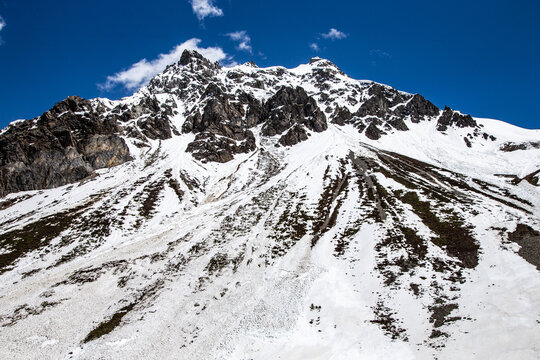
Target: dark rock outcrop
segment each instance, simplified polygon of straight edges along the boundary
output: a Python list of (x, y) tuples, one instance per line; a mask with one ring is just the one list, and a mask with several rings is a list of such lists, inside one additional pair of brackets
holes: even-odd
[(184, 50), (179, 61), (179, 64), (185, 66), (201, 66), (213, 69), (220, 69), (220, 66), (218, 62), (213, 63), (207, 59), (198, 52), (193, 50)]
[(437, 123), (437, 131), (447, 131), (448, 127), (455, 126), (460, 128), (471, 127), (476, 127), (477, 125), (476, 121), (469, 115), (464, 115), (451, 109), (446, 105), (445, 108)]
[(162, 140), (171, 138), (172, 134), (170, 124), (167, 118), (160, 116), (155, 117), (150, 117), (143, 119), (137, 121), (137, 125), (141, 130), (144, 135), (153, 140), (159, 139)]
[(243, 128), (242, 123), (242, 109), (230, 104), (229, 100), (216, 85), (212, 84), (208, 86), (204, 96), (209, 98), (201, 113), (196, 109), (186, 120), (183, 126), (183, 132), (192, 132), (197, 133), (207, 131), (216, 134), (233, 138), (240, 140)]
[(511, 152), (519, 150), (538, 149), (540, 149), (540, 142), (527, 142), (519, 143), (511, 142), (507, 142), (500, 146), (500, 150), (506, 152)]
[[(378, 84), (372, 84), (368, 90), (369, 97), (359, 108), (355, 113), (351, 113), (348, 109), (337, 106), (332, 116), (332, 122), (339, 125), (352, 124), (361, 132), (368, 127), (366, 134), (370, 139), (377, 139), (386, 133), (381, 127), (387, 130), (395, 129), (401, 131), (407, 131), (409, 129), (404, 120), (410, 118), (412, 122), (417, 123), (425, 119), (439, 115), (440, 111), (436, 106), (418, 94), (414, 95), (405, 94), (386, 86)], [(373, 124), (373, 119), (379, 120)]]
[[(262, 114), (262, 107), (259, 101), (249, 94), (243, 93), (236, 98), (232, 98), (224, 93), (224, 91), (213, 83), (208, 85), (201, 99), (206, 102), (201, 113), (198, 109), (193, 109), (184, 124), (182, 129), (184, 133), (191, 132), (197, 133), (206, 131), (238, 140), (244, 140), (243, 130), (255, 126), (260, 122)], [(247, 104), (247, 111), (243, 106)]]
[(282, 136), (280, 138), (278, 142), (284, 146), (292, 146), (300, 142), (308, 139), (308, 135), (304, 127), (300, 124), (296, 124), (288, 131)]
[(312, 131), (321, 132), (327, 129), (326, 117), (317, 105), (316, 101), (312, 97), (308, 96), (304, 89), (300, 87), (295, 88), (287, 87), (283, 87), (265, 103), (264, 110), (265, 123), (262, 129), (262, 134), (266, 136), (273, 136), (282, 133), (290, 128), (295, 124), (301, 124)]
[(416, 93), (406, 104), (402, 106), (398, 106), (394, 112), (395, 115), (403, 118), (407, 116), (411, 117), (412, 122), (417, 123), (421, 121), (424, 117), (429, 116), (431, 117), (439, 115), (440, 109), (420, 95)]
[(374, 84), (369, 88), (368, 92), (371, 97), (363, 103), (355, 114), (360, 117), (371, 116), (377, 117), (383, 120), (388, 119), (391, 114), (391, 108), (401, 103), (405, 102), (406, 99), (403, 94), (396, 90), (380, 84)]
[(515, 231), (508, 233), (508, 240), (516, 243), (521, 246), (517, 254), (519, 255), (528, 262), (536, 267), (537, 270), (540, 271), (540, 233), (526, 224), (517, 224)]
[(191, 153), (195, 159), (205, 162), (227, 162), (233, 159), (235, 154), (246, 153), (256, 150), (254, 134), (249, 130), (245, 130), (243, 134), (244, 140), (242, 141), (237, 141), (226, 137), (218, 136), (214, 133), (210, 132), (204, 132), (197, 134), (194, 141), (188, 144), (186, 151)]
[[(332, 116), (332, 122), (339, 125), (352, 124), (361, 131), (367, 126), (366, 133), (367, 137), (374, 140), (378, 139), (389, 130), (394, 129), (401, 131), (409, 130), (404, 120), (408, 118), (414, 123), (438, 116), (437, 131), (446, 131), (450, 126), (463, 127), (477, 127), (477, 124), (471, 116), (462, 114), (446, 107), (442, 114), (439, 108), (418, 94), (410, 95), (380, 84), (375, 83), (370, 86), (367, 92), (370, 97), (364, 101), (355, 113), (337, 106)], [(374, 123), (373, 119), (379, 120)]]
[(377, 140), (381, 138), (381, 137), (384, 133), (377, 125), (378, 121), (373, 120), (371, 123), (366, 129), (365, 132), (366, 137), (367, 137), (372, 140)]
[(392, 117), (391, 119), (387, 121), (388, 126), (400, 131), (405, 131), (409, 130), (402, 117)]
[(153, 140), (164, 140), (172, 137), (172, 130), (168, 118), (173, 115), (173, 110), (171, 106), (162, 104), (153, 96), (142, 98), (137, 105), (129, 106), (125, 104), (118, 105), (109, 112), (106, 116), (106, 120), (109, 121), (123, 124), (131, 120), (139, 119), (136, 121), (137, 127), (136, 129), (128, 125), (126, 128), (129, 136), (135, 137), (143, 141), (145, 136)]
[(201, 97), (201, 102), (205, 104), (202, 110), (194, 109), (190, 112), (182, 128), (183, 132), (192, 132), (197, 134), (195, 140), (187, 146), (187, 151), (192, 152), (194, 157), (199, 160), (225, 162), (233, 159), (234, 154), (249, 152), (255, 150), (255, 140), (253, 134), (249, 129), (263, 122), (262, 134), (266, 136), (273, 136), (288, 131), (279, 141), (281, 145), (292, 145), (307, 139), (306, 128), (319, 133), (327, 129), (326, 117), (318, 107), (316, 101), (301, 88), (283, 87), (263, 105), (251, 95), (244, 92), (238, 93), (234, 96), (226, 94), (224, 90), (211, 82), (204, 91)]
[(93, 169), (108, 168), (121, 164), (132, 159), (129, 155), (129, 151), (123, 139), (116, 134), (96, 134), (88, 138), (82, 139), (80, 143), (83, 156), (86, 162), (90, 164)]
[(331, 123), (336, 124), (342, 126), (349, 123), (353, 116), (350, 111), (346, 108), (338, 105), (335, 110), (331, 117)]
[[(197, 134), (195, 140), (187, 146), (187, 151), (192, 152), (194, 157), (199, 160), (225, 162), (233, 159), (234, 154), (249, 152), (255, 150), (255, 140), (253, 134), (248, 128), (255, 126), (259, 121), (262, 109), (260, 103), (250, 95), (244, 93), (239, 95), (239, 101), (232, 102), (220, 87), (214, 84), (209, 84), (203, 94), (202, 99), (206, 104), (201, 112), (196, 109), (188, 116), (182, 128), (183, 132), (192, 132)], [(244, 103), (248, 103), (248, 111), (244, 110)]]
[(196, 51), (190, 50), (185, 50), (182, 54), (179, 62), (167, 66), (164, 73), (153, 78), (149, 83), (147, 90), (152, 94), (174, 94), (183, 100), (190, 101), (196, 101), (208, 85), (212, 83), (215, 76), (221, 68), (218, 62), (213, 63)]
[(115, 166), (130, 160), (129, 150), (123, 139), (118, 135), (121, 129), (113, 119), (102, 120), (98, 109), (94, 109), (90, 101), (74, 96), (57, 103), (52, 109), (44, 113), (41, 117), (12, 125), (0, 136), (0, 197), (12, 192), (50, 188), (78, 181), (90, 175), (96, 169)]
[[(251, 128), (259, 124), (263, 121), (264, 117), (264, 111), (263, 106), (259, 100), (258, 100), (250, 94), (244, 93), (240, 93), (237, 98), (240, 104), (244, 104), (247, 105), (247, 110), (245, 116), (244, 123), (247, 128)], [(239, 108), (242, 112), (243, 107)]]

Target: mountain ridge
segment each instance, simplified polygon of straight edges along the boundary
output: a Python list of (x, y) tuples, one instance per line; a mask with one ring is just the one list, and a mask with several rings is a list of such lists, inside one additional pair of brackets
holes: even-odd
[[(472, 128), (463, 138), (465, 145), (471, 146), (471, 138), (481, 136), (494, 142), (495, 137), (482, 131), (473, 118), (446, 107), (442, 111), (418, 94), (412, 95), (375, 82), (351, 80), (329, 60), (313, 58), (309, 63), (290, 70), (281, 67), (259, 68), (250, 64), (223, 69), (216, 63), (212, 63), (195, 51), (185, 50), (178, 63), (170, 65), (134, 95), (118, 101), (97, 98), (89, 101), (76, 97), (70, 97), (56, 104), (51, 110), (32, 120), (37, 126), (26, 126), (27, 121), (9, 125), (0, 134), (3, 139), (1, 175), (4, 184), (11, 184), (0, 189), (0, 195), (19, 190), (47, 188), (81, 180), (96, 169), (121, 163), (128, 160), (122, 137), (138, 139), (137, 146), (144, 146), (145, 141), (159, 139), (164, 140), (184, 132), (197, 132), (199, 137), (187, 149), (200, 160), (229, 161), (237, 153), (253, 151), (255, 147), (249, 129), (272, 118), (284, 118), (283, 114), (273, 113), (272, 103), (279, 98), (274, 108), (296, 101), (318, 111), (318, 123), (306, 123), (309, 130), (323, 131), (327, 121), (341, 125), (352, 124), (372, 140), (377, 140), (390, 131), (407, 131), (408, 127), (403, 120), (409, 118), (414, 123), (426, 120), (437, 120), (437, 131), (445, 132), (449, 127)], [(65, 157), (74, 156), (77, 162), (71, 166), (59, 165), (60, 159), (52, 160), (58, 169), (47, 176), (43, 175), (42, 159), (31, 158), (37, 154), (43, 154), (55, 147)], [(302, 123), (308, 115), (299, 108), (295, 110), (298, 116), (288, 121), (300, 124), (282, 137), (281, 145), (293, 145), (308, 136)], [(105, 151), (103, 144), (100, 155), (94, 154), (98, 149), (85, 149), (79, 142), (92, 142), (94, 128), (110, 137), (109, 155)], [(33, 136), (42, 139), (44, 149), (8, 147), (22, 136), (28, 138)], [(171, 118), (179, 114), (178, 101), (189, 107), (182, 115), (188, 117), (181, 129), (171, 126)], [(275, 135), (290, 127), (286, 121), (279, 126), (276, 130), (269, 125), (265, 126), (265, 135)], [(84, 111), (95, 121), (90, 128), (78, 129), (76, 125), (84, 121)], [(260, 89), (262, 84), (276, 84), (278, 77), (294, 77), (268, 90)], [(73, 142), (72, 132), (89, 132), (87, 138)], [(309, 96), (302, 86), (294, 88), (295, 76), (300, 84), (312, 86)], [(206, 98), (211, 98), (212, 102), (207, 109), (200, 109)], [(224, 120), (232, 119), (235, 123), (233, 128), (224, 127)], [(122, 153), (115, 156), (110, 153), (112, 148), (120, 148)], [(330, 90), (329, 84), (338, 82), (337, 89)], [(284, 86), (289, 90), (286, 97), (281, 96)], [(36, 128), (45, 128), (44, 135), (38, 131), (32, 132)], [(238, 88), (239, 83), (247, 89), (247, 93)], [(66, 177), (61, 175), (67, 171), (73, 175)], [(339, 86), (339, 81), (346, 81), (345, 86)], [(214, 135), (225, 136), (218, 141)], [(168, 100), (160, 100), (166, 93)], [(94, 157), (101, 157), (100, 161), (95, 162)], [(51, 154), (47, 161), (58, 155)], [(245, 141), (239, 146), (235, 141)], [(76, 148), (75, 156), (71, 148)]]

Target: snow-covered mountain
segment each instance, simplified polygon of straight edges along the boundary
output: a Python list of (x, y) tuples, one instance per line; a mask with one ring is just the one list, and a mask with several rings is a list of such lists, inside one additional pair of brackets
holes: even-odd
[(351, 79), (329, 61), (318, 58), (290, 70), (282, 67), (258, 68), (253, 62), (225, 69), (189, 50), (181, 58), (132, 96), (120, 100), (67, 98), (36, 119), (12, 123), (0, 132), (0, 320), (0, 357), (7, 359), (389, 359), (539, 359), (540, 348), (540, 131), (523, 129), (495, 120), (474, 118), (447, 107), (441, 110), (425, 99), (375, 82)]

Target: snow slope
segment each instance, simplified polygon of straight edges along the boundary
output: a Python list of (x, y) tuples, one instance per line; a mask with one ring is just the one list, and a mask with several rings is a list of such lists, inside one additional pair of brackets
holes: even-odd
[[(0, 357), (7, 359), (299, 359), (539, 359), (540, 350), (540, 272), (512, 235), (519, 225), (529, 227), (527, 251), (538, 251), (540, 239), (533, 231), (540, 229), (540, 189), (528, 181), (512, 182), (540, 169), (540, 148), (501, 152), (502, 145), (540, 142), (539, 130), (523, 130), (496, 120), (476, 119), (480, 129), (497, 140), (472, 137), (470, 148), (462, 139), (472, 130), (456, 127), (440, 132), (435, 119), (417, 122), (405, 117), (408, 132), (390, 129), (379, 139), (371, 139), (354, 124), (334, 125), (329, 116), (328, 130), (322, 132), (308, 131), (309, 138), (293, 146), (278, 146), (279, 136), (263, 136), (261, 123), (253, 128), (257, 150), (238, 154), (226, 163), (197, 161), (185, 150), (197, 134), (183, 132), (164, 140), (145, 139), (147, 146), (138, 148), (136, 139), (124, 136), (134, 160), (112, 168), (97, 170), (97, 177), (52, 189), (13, 193), (0, 200), (0, 258), (3, 266), (0, 270)], [(291, 69), (276, 67), (261, 69), (247, 64), (219, 70), (213, 76), (232, 94), (247, 89), (260, 101), (268, 100), (282, 85), (303, 87), (321, 108), (343, 106), (355, 113), (368, 98), (372, 82), (352, 80), (324, 59)], [(120, 104), (135, 106), (144, 96), (157, 96), (161, 103), (176, 103), (176, 111), (168, 120), (179, 131), (193, 107), (199, 108), (203, 88), (194, 80), (182, 95), (164, 83), (182, 80), (187, 66), (174, 65), (133, 96), (119, 101), (93, 99), (110, 111)], [(323, 81), (316, 79), (317, 69), (331, 69), (334, 75)], [(266, 86), (251, 89), (246, 83), (258, 80)], [(230, 73), (240, 73), (242, 81), (231, 80)], [(125, 126), (138, 126), (136, 117)]]

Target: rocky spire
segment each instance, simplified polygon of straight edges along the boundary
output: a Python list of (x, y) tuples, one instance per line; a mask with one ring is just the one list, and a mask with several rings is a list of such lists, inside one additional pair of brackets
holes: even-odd
[(198, 52), (194, 50), (188, 50), (184, 50), (178, 63), (183, 66), (192, 65), (197, 65), (206, 67), (214, 69), (220, 69), (220, 66), (218, 62), (213, 63)]

